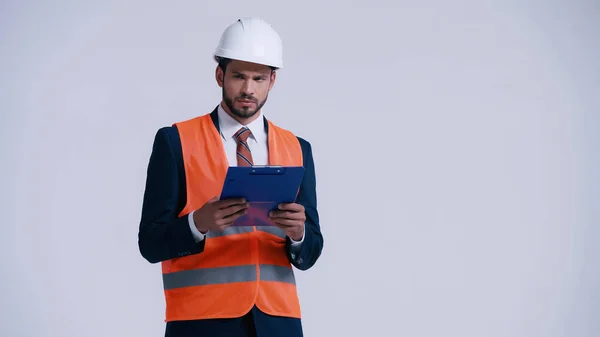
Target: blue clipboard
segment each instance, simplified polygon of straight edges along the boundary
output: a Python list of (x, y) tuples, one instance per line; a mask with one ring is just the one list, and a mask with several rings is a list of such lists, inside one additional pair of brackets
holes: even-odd
[(220, 198), (221, 200), (231, 198), (245, 198), (250, 205), (247, 213), (236, 220), (231, 226), (274, 226), (269, 217), (269, 212), (276, 209), (280, 203), (291, 203), (295, 202), (304, 174), (304, 167), (300, 166), (253, 166), (249, 167), (231, 166), (228, 169)]

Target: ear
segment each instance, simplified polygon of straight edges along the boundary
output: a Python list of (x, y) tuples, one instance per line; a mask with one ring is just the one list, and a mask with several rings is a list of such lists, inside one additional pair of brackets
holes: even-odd
[(270, 82), (269, 91), (271, 90), (275, 83), (277, 71), (272, 71), (270, 77)]
[(217, 65), (215, 72), (215, 78), (219, 87), (223, 87), (223, 83), (224, 73), (222, 69)]

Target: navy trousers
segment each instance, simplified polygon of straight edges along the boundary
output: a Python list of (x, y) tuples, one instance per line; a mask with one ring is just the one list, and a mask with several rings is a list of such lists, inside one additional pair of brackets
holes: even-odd
[(167, 322), (165, 334), (165, 337), (283, 337), (303, 337), (303, 333), (300, 319), (292, 318), (271, 316), (264, 313), (254, 307), (250, 312), (241, 318), (223, 319), (214, 319), (187, 321), (181, 321)]

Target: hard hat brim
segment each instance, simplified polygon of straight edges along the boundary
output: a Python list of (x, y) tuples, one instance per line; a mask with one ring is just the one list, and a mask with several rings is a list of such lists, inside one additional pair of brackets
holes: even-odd
[(267, 60), (258, 59), (254, 58), (248, 58), (230, 54), (232, 53), (224, 53), (219, 51), (213, 54), (213, 59), (218, 63), (220, 59), (226, 59), (242, 61), (262, 65), (271, 67), (282, 70), (283, 66), (282, 62), (271, 62)]

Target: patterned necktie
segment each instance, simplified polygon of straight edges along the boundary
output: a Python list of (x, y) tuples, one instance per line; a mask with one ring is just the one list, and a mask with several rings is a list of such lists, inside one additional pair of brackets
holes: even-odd
[(234, 137), (237, 141), (237, 166), (253, 166), (253, 161), (252, 156), (247, 141), (248, 137), (251, 135), (251, 131), (247, 127), (243, 127), (235, 133)]

